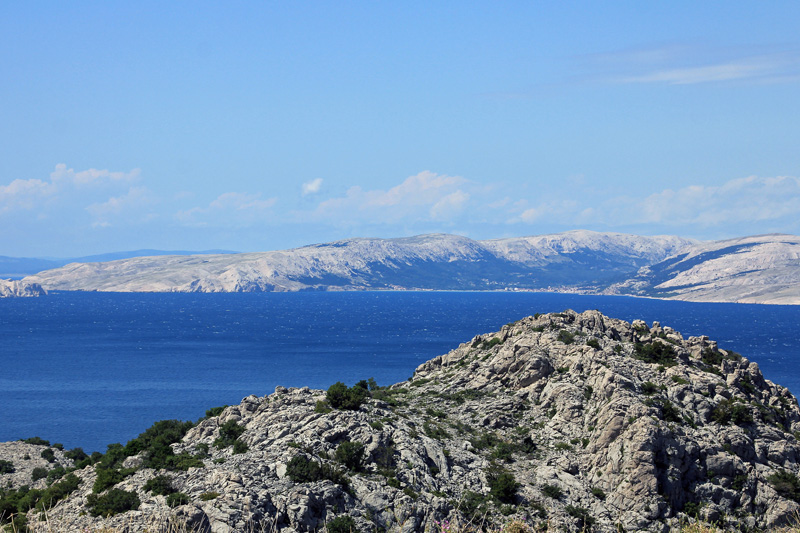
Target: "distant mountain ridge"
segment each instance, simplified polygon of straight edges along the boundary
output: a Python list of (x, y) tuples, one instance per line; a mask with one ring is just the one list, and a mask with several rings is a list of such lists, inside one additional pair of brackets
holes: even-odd
[(71, 258), (61, 259), (18, 257), (0, 256), (0, 278), (19, 278), (37, 273), (41, 271), (60, 267), (70, 263), (79, 262), (104, 262), (122, 259), (145, 256), (180, 255), (227, 254), (239, 253), (234, 251), (218, 250), (194, 251), (169, 251), (150, 249), (140, 249), (140, 250), (116, 252)]
[(632, 278), (610, 288), (605, 292), (694, 301), (784, 304), (800, 304), (800, 237), (786, 234), (769, 234), (695, 244), (660, 262), (644, 267)]
[(524, 290), (632, 295), (681, 300), (758, 303), (800, 304), (800, 237), (792, 235), (761, 235), (721, 241), (700, 242), (673, 236), (646, 236), (578, 230), (555, 234), (479, 241), (456, 235), (434, 234), (392, 239), (356, 238), (280, 251), (254, 253), (136, 257), (107, 262), (79, 262), (26, 277), (25, 281), (41, 285), (46, 290), (67, 290), (129, 292), (256, 292), (318, 290)]

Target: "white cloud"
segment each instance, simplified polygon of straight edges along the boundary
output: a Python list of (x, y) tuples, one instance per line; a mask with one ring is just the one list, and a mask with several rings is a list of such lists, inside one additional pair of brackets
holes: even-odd
[(683, 226), (694, 228), (706, 228), (750, 224), (756, 232), (765, 231), (756, 229), (766, 223), (773, 223), (787, 227), (796, 227), (800, 217), (800, 179), (788, 176), (772, 177), (751, 176), (731, 180), (719, 186), (692, 185), (677, 190), (667, 189), (643, 198), (616, 198), (607, 202), (603, 217), (610, 224), (648, 224), (672, 227)]
[(262, 199), (260, 193), (251, 194), (236, 192), (228, 192), (220, 195), (205, 207), (196, 207), (176, 213), (175, 218), (184, 225), (200, 227), (216, 226), (227, 227), (240, 227), (262, 222), (272, 215), (272, 208), (277, 202), (277, 198)]
[(50, 175), (50, 177), (53, 183), (65, 182), (75, 184), (80, 186), (105, 182), (129, 182), (138, 179), (140, 173), (140, 169), (134, 169), (129, 172), (115, 172), (91, 168), (87, 170), (76, 172), (73, 168), (69, 168), (61, 162)]
[(140, 220), (151, 220), (157, 215), (149, 212), (142, 212), (142, 210), (158, 202), (147, 187), (137, 186), (139, 187), (132, 187), (123, 195), (109, 198), (107, 201), (91, 204), (84, 209), (96, 218), (92, 224), (94, 227), (107, 227), (111, 225), (111, 219), (118, 219), (121, 217), (136, 217)]
[(48, 183), (38, 179), (31, 179), (27, 180), (17, 179), (6, 185), (0, 185), (0, 213), (16, 209), (30, 210), (37, 206), (44, 198), (52, 195), (56, 192), (56, 188), (52, 183)]
[(347, 225), (366, 223), (381, 224), (429, 221), (448, 222), (459, 216), (466, 207), (471, 197), (465, 189), (471, 185), (463, 177), (440, 175), (426, 170), (406, 179), (401, 183), (387, 190), (365, 190), (357, 186), (349, 188), (345, 196), (331, 199), (321, 202), (311, 216), (317, 220)]
[(311, 181), (302, 184), (302, 195), (304, 196), (317, 193), (320, 189), (323, 181), (320, 177)]
[(43, 211), (61, 206), (82, 208), (87, 202), (91, 202), (106, 189), (105, 184), (112, 187), (123, 186), (139, 178), (139, 170), (135, 169), (129, 172), (115, 172), (91, 168), (87, 170), (77, 171), (59, 163), (46, 181), (36, 178), (14, 180), (7, 185), (0, 185), (0, 213), (16, 210), (38, 211), (40, 216), (44, 216)]

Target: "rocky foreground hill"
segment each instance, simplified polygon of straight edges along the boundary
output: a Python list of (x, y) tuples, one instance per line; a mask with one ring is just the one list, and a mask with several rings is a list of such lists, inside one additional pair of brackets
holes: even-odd
[[(421, 365), (409, 381), (383, 388), (370, 381), (350, 386), (335, 384), (328, 391), (279, 387), (270, 395), (245, 397), (239, 405), (213, 409), (197, 424), (163, 420), (124, 446), (112, 445), (104, 456), (86, 457), (77, 450), (49, 452), (48, 465), (42, 459), (49, 447), (34, 443), (7, 443), (0, 446), (0, 484), (11, 486), (0, 493), (0, 515), (28, 510), (27, 524), (50, 527), (49, 531), (321, 531), (455, 531), (455, 524), (472, 524), (487, 532), (506, 524), (507, 531), (670, 531), (697, 517), (733, 530), (754, 531), (784, 524), (800, 512), (800, 480), (798, 476), (800, 407), (788, 390), (765, 379), (756, 364), (704, 337), (688, 337), (658, 323), (624, 322), (595, 312), (567, 312), (526, 317), (494, 333), (479, 335), (449, 353)], [(67, 467), (49, 476), (43, 465)], [(34, 467), (43, 479), (30, 483)], [(26, 483), (35, 490), (17, 490)]]

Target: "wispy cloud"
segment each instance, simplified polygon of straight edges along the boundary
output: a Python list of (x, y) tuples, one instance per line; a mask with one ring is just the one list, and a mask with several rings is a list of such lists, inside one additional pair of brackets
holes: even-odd
[(320, 221), (328, 221), (335, 224), (350, 225), (366, 223), (385, 224), (389, 223), (431, 221), (447, 222), (459, 215), (470, 200), (470, 194), (466, 189), (470, 186), (470, 182), (462, 177), (442, 175), (425, 171), (406, 179), (401, 183), (387, 190), (365, 190), (357, 186), (351, 187), (343, 197), (334, 198), (321, 202), (311, 216)]
[(796, 75), (800, 64), (800, 58), (796, 57), (776, 56), (764, 56), (766, 57), (746, 58), (735, 61), (691, 67), (668, 68), (620, 78), (617, 80), (623, 83), (664, 83), (674, 85), (681, 85), (733, 81), (738, 80), (750, 80), (767, 82), (785, 79), (790, 75)]
[(601, 209), (595, 210), (591, 218), (595, 222), (613, 226), (642, 227), (660, 227), (663, 231), (694, 232), (701, 230), (725, 228), (735, 233), (749, 234), (775, 231), (792, 232), (800, 229), (800, 179), (788, 176), (770, 177), (751, 176), (731, 180), (719, 186), (693, 185), (674, 190), (666, 189), (646, 197), (620, 197), (607, 200)]
[(81, 171), (77, 171), (62, 164), (58, 164), (47, 180), (36, 178), (14, 180), (7, 185), (0, 185), (0, 214), (16, 210), (41, 211), (54, 205), (67, 204), (77, 204), (82, 207), (89, 203), (96, 203), (96, 198), (127, 186), (139, 178), (140, 169), (134, 169), (128, 172), (101, 170), (92, 168)]
[(141, 211), (157, 203), (157, 199), (148, 188), (141, 186), (131, 187), (124, 195), (112, 197), (104, 202), (94, 203), (85, 208), (95, 219), (91, 224), (95, 227), (108, 227), (112, 225), (112, 220), (119, 220), (120, 218), (134, 216), (147, 221), (157, 218), (157, 214), (151, 212)]
[(220, 195), (205, 207), (197, 207), (177, 212), (175, 217), (180, 223), (187, 226), (204, 227), (210, 226), (231, 227), (237, 227), (246, 226), (263, 221), (272, 215), (272, 208), (277, 202), (276, 198), (262, 199), (260, 192), (254, 194), (235, 192), (227, 192)]
[(302, 184), (302, 195), (304, 196), (312, 194), (315, 194), (319, 192), (323, 181), (320, 177), (311, 181)]
[(651, 84), (684, 85), (741, 81), (764, 83), (774, 83), (800, 80), (800, 50), (762, 50), (756, 53), (751, 50), (675, 45), (667, 45), (662, 47), (637, 49), (584, 56), (581, 60), (582, 69), (590, 73), (590, 78), (596, 81), (626, 84)]

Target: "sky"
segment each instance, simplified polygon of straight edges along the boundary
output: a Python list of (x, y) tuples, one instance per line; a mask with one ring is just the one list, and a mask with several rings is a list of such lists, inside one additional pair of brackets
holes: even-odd
[(0, 255), (24, 257), (69, 257), (135, 249), (268, 251), (355, 237), (398, 237), (441, 232), (483, 239), (535, 235), (578, 229), (651, 235), (668, 234), (706, 240), (775, 232), (800, 234), (800, 2), (745, 2), (480, 2), (193, 2), (37, 1), (0, 4)]

